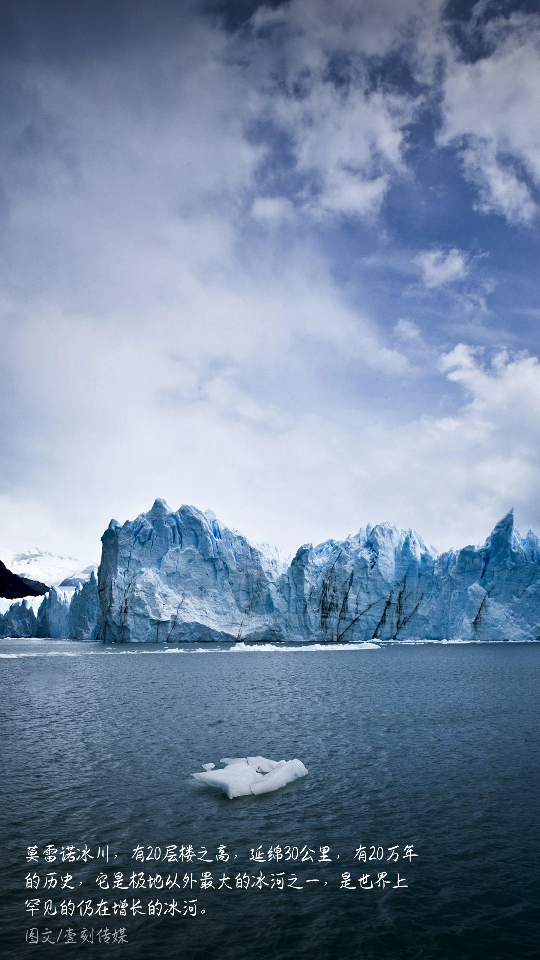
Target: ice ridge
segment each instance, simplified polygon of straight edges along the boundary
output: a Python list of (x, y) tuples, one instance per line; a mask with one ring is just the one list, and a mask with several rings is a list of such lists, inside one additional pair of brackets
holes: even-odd
[(439, 554), (412, 530), (402, 531), (387, 523), (369, 526), (342, 541), (330, 540), (318, 545), (304, 544), (288, 563), (272, 548), (255, 544), (220, 522), (212, 512), (185, 505), (173, 512), (163, 500), (156, 500), (151, 510), (122, 525), (112, 520), (102, 539), (102, 556), (98, 574), (76, 588), (71, 598), (52, 588), (36, 613), (26, 601), (12, 606), (0, 618), (0, 636), (61, 636), (109, 642), (188, 642), (193, 641), (340, 642), (379, 640), (540, 640), (540, 540), (530, 529), (525, 538), (515, 529), (512, 511), (502, 518), (483, 544)]

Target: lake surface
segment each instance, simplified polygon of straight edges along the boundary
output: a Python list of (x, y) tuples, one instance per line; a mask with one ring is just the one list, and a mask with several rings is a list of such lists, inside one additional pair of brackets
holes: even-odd
[[(155, 646), (107, 647), (63, 641), (0, 641), (1, 794), (0, 798), (2, 957), (71, 955), (78, 958), (250, 960), (254, 957), (388, 960), (515, 960), (540, 954), (538, 902), (540, 876), (538, 695), (540, 674), (540, 644), (383, 645), (380, 649), (232, 652), (187, 653)], [(206, 762), (258, 754), (275, 759), (301, 758), (310, 774), (276, 793), (231, 800), (189, 777)], [(136, 847), (143, 847), (144, 861), (132, 857)], [(260, 846), (263, 860), (249, 859)]]

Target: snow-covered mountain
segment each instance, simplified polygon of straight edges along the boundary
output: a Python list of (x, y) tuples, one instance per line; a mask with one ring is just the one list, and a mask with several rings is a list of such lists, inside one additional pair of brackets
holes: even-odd
[(6, 548), (0, 548), (0, 558), (10, 571), (20, 576), (41, 582), (50, 586), (76, 586), (88, 580), (92, 571), (97, 571), (97, 563), (84, 563), (72, 557), (56, 556), (51, 553), (34, 548), (26, 551), (17, 553)]
[(29, 596), (42, 596), (46, 593), (48, 589), (47, 585), (37, 581), (22, 577), (14, 573), (7, 568), (4, 563), (0, 559), (0, 598), (13, 599)]
[[(97, 601), (96, 563), (83, 563), (75, 558), (59, 556), (36, 548), (20, 553), (0, 547), (0, 559), (10, 571), (20, 577), (45, 584), (52, 589), (46, 597), (29, 595), (23, 600), (15, 603), (10, 599), (0, 597), (0, 636), (34, 636), (73, 637), (77, 639), (91, 639), (97, 628), (99, 609)], [(88, 609), (81, 612), (81, 597)], [(88, 625), (89, 614), (92, 622)]]
[(19, 629), (18, 635), (61, 636), (117, 642), (207, 641), (226, 640), (321, 641), (445, 639), (482, 640), (540, 640), (540, 541), (531, 530), (524, 539), (514, 528), (513, 513), (506, 514), (483, 544), (439, 554), (411, 530), (402, 531), (386, 523), (364, 529), (344, 540), (302, 546), (289, 564), (273, 549), (255, 545), (217, 520), (214, 514), (187, 505), (173, 512), (163, 500), (157, 500), (150, 511), (122, 525), (113, 520), (104, 534), (98, 587), (94, 574), (68, 601), (53, 588), (42, 602), (36, 616), (26, 602), (12, 607), (0, 621), (0, 636)]

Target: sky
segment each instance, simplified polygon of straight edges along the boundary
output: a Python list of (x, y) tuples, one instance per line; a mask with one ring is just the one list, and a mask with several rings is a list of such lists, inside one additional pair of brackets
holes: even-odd
[(149, 509), (156, 497), (213, 510), (226, 525), (292, 553), (303, 543), (343, 537), (383, 520), (414, 530), (440, 550), (483, 541), (498, 520), (513, 506), (518, 528), (540, 530), (540, 109), (540, 12), (533, 0), (318, 0), (202, 2), (194, 0), (0, 0), (0, 545), (16, 551), (35, 546), (87, 560), (100, 558), (100, 536), (112, 517), (123, 522)]

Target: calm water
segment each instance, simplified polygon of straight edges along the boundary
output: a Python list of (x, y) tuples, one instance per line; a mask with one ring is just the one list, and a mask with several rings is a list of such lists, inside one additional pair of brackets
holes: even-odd
[[(538, 701), (540, 644), (382, 646), (379, 650), (231, 653), (173, 653), (154, 647), (106, 647), (55, 641), (0, 641), (1, 796), (3, 957), (50, 956), (244, 960), (302, 958), (513, 960), (540, 956), (537, 904), (540, 878)], [(310, 775), (277, 793), (233, 800), (189, 778), (202, 763), (245, 754), (304, 760)], [(48, 844), (80, 851), (87, 845), (94, 860), (44, 862), (43, 851)], [(314, 861), (268, 860), (268, 849), (303, 848)], [(167, 845), (193, 846), (196, 860), (173, 863), (163, 860)], [(164, 889), (130, 888), (132, 872), (157, 875)], [(57, 916), (27, 913), (25, 900), (52, 900)], [(103, 899), (110, 909), (126, 898), (128, 916), (96, 916), (96, 906)], [(157, 900), (181, 911), (173, 916), (148, 916), (148, 902)], [(98, 931), (125, 929), (128, 943), (98, 942)], [(367, 873), (374, 882), (383, 871), (388, 875), (371, 889), (359, 889), (359, 877)], [(27, 944), (26, 931), (36, 927), (41, 938), (60, 942)], [(131, 857), (137, 844), (146, 852), (161, 859), (139, 862)], [(368, 855), (384, 859), (361, 862), (353, 858), (362, 843)], [(202, 872), (212, 873), (214, 889), (200, 889)], [(250, 851), (261, 845), (266, 863), (250, 861)], [(46, 873), (56, 873), (57, 888), (42, 889)], [(29, 845), (38, 846), (38, 863), (25, 861)], [(124, 890), (112, 888), (115, 872), (123, 872)], [(218, 845), (224, 845), (230, 861), (215, 861)], [(75, 906), (72, 918), (60, 914), (61, 902)], [(27, 889), (25, 877), (39, 876), (39, 889)], [(85, 900), (92, 900), (93, 915), (79, 916)], [(145, 915), (131, 916), (132, 900), (139, 901)], [(108, 891), (95, 884), (100, 873), (107, 874)], [(236, 889), (236, 876), (247, 877), (248, 889)], [(404, 845), (412, 845), (416, 858), (403, 859)], [(341, 889), (342, 873), (351, 873), (350, 888)], [(75, 890), (58, 890), (66, 874)], [(197, 916), (182, 916), (188, 900)], [(318, 862), (326, 845), (331, 862)], [(408, 885), (396, 888), (398, 874)]]

